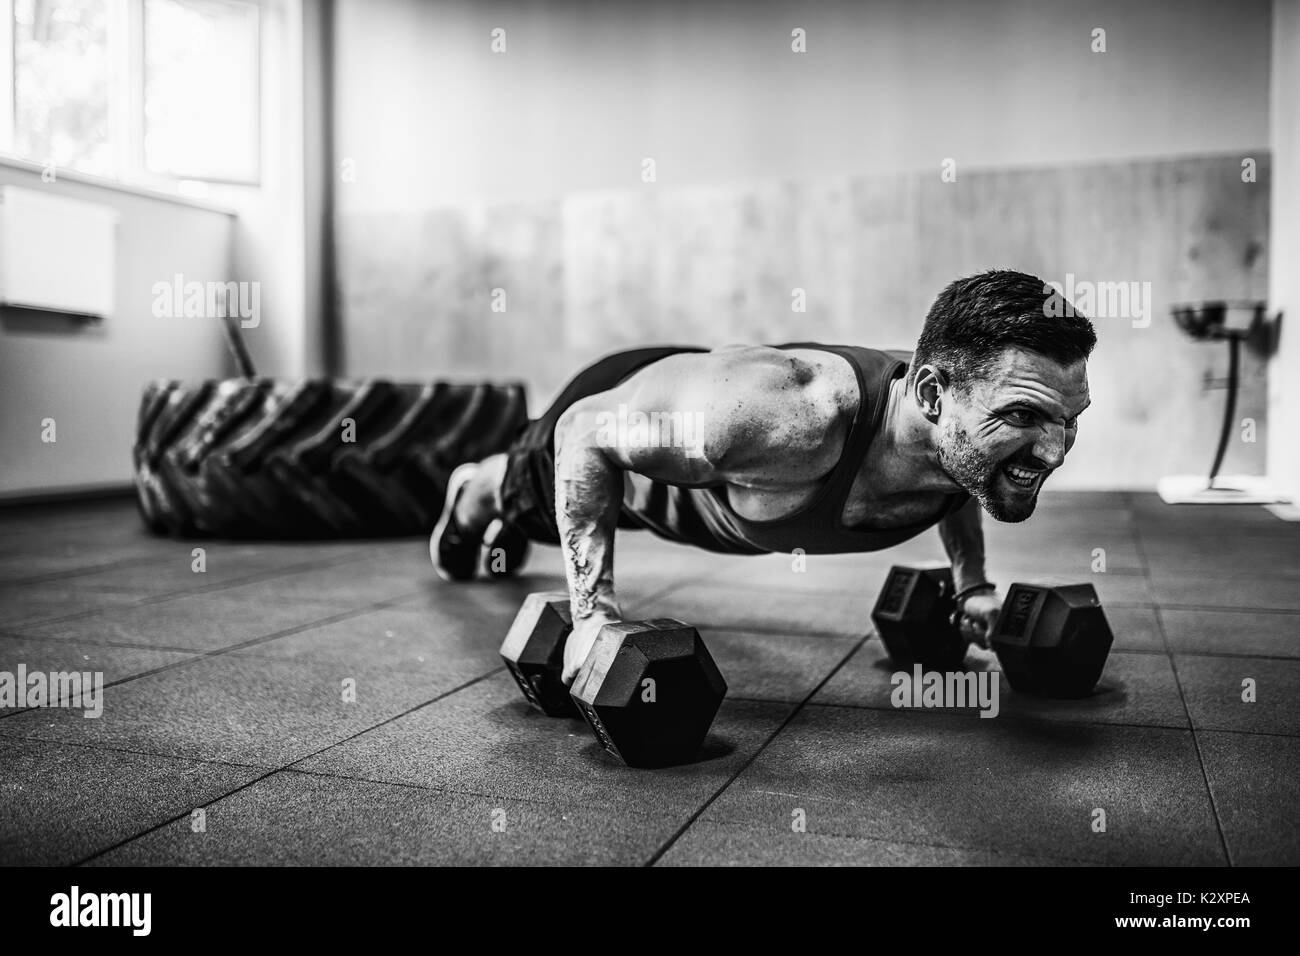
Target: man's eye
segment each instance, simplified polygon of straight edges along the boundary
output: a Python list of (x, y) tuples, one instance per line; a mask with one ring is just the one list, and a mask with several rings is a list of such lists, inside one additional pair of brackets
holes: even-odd
[(1078, 423), (1078, 418), (1077, 417), (1069, 419), (1065, 422), (1065, 426), (1067, 430), (1076, 430)]
[(1005, 413), (1006, 419), (1016, 426), (1027, 426), (1034, 423), (1035, 417), (1032, 412), (1022, 409), (1011, 409)]

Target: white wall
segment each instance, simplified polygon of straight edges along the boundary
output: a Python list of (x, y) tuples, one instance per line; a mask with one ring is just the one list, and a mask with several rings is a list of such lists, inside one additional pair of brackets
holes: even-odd
[[(189, 280), (223, 280), (230, 277), (233, 218), (227, 214), (81, 183), (62, 181), (44, 184), (39, 173), (0, 164), (0, 184), (13, 184), (104, 204), (119, 211), (115, 315), (93, 325), (75, 325), (57, 317), (0, 321), (0, 497), (40, 492), (121, 485), (132, 480), (131, 453), (142, 386), (153, 378), (199, 379), (227, 374), (226, 351), (216, 321), (191, 318), (159, 318), (152, 316), (153, 284), (181, 273)], [(56, 442), (42, 442), (42, 419), (55, 419)]]
[[(775, 341), (802, 338), (871, 343), (912, 341), (933, 295), (951, 278), (998, 265), (1061, 280), (1070, 272), (1093, 281), (1150, 281), (1151, 331), (1099, 320), (1101, 343), (1091, 367), (1098, 402), (1062, 486), (1151, 488), (1163, 474), (1209, 470), (1225, 395), (1204, 381), (1225, 376), (1227, 349), (1190, 342), (1173, 327), (1167, 306), (1188, 299), (1264, 297), (1268, 262), (1286, 263), (1267, 248), (1271, 3), (1210, 0), (829, 0), (650, 0), (646, 2), (337, 0), (335, 150), (356, 176), (335, 186), (347, 369), (351, 374), (521, 376), (538, 402), (579, 365), (614, 347), (654, 342)], [(1225, 473), (1261, 472), (1268, 435), (1260, 357), (1248, 352), (1238, 414), (1258, 420), (1260, 443), (1233, 442)], [(797, 332), (779, 321), (793, 286), (807, 289), (813, 306)], [(492, 288), (509, 289), (510, 321), (487, 311)], [(963, 174), (952, 188), (939, 184), (940, 163), (951, 156)], [(1259, 161), (1258, 184), (1242, 183), (1239, 163), (1247, 155)], [(654, 187), (639, 180), (644, 156), (658, 163)], [(807, 31), (808, 53), (791, 53), (790, 31)], [(505, 29), (506, 53), (491, 52), (492, 29)], [(1106, 52), (1092, 52), (1093, 28), (1105, 29)]]
[[(636, 186), (643, 156), (656, 158), (660, 185), (804, 179), (895, 169), (934, 168), (947, 156), (970, 168), (1219, 153), (1268, 145), (1269, 0), (1098, 0), (1086, 4), (1061, 0), (834, 0), (818, 4), (776, 0), (658, 0), (654, 2), (338, 0), (336, 155), (354, 160), (357, 181), (338, 186), (338, 210), (411, 210), (477, 198), (492, 200), (552, 198), (578, 190)], [(507, 53), (491, 53), (488, 36), (495, 26), (506, 29)], [(790, 30), (807, 29), (808, 53), (790, 53)], [(1106, 28), (1107, 53), (1090, 52), (1091, 29)]]
[(319, 285), (319, 263), (309, 263), (307, 244), (308, 205), (307, 182), (321, 160), (319, 153), (306, 153), (307, 132), (304, 111), (304, 0), (267, 0), (262, 5), (261, 134), (261, 183), (256, 189), (234, 187), (213, 192), (237, 211), (234, 271), (239, 279), (260, 282), (263, 312), (259, 326), (244, 333), (259, 374), (292, 377), (321, 373)]
[[(123, 485), (132, 479), (130, 456), (141, 385), (152, 377), (192, 380), (233, 375), (233, 366), (216, 320), (151, 318), (152, 284), (179, 272), (196, 281), (244, 280), (260, 283), (259, 326), (242, 331), (260, 374), (294, 377), (322, 371), (319, 260), (309, 261), (306, 242), (309, 212), (306, 171), (321, 160), (319, 151), (308, 156), (306, 142), (319, 142), (319, 115), (310, 121), (303, 113), (304, 85), (318, 81), (322, 63), (318, 53), (312, 61), (313, 77), (304, 76), (304, 0), (263, 0), (261, 19), (261, 183), (257, 186), (209, 185), (203, 200), (233, 210), (234, 216), (84, 182), (62, 181), (43, 186), (39, 175), (15, 166), (0, 165), (0, 181), (50, 190), (110, 205), (121, 213), (116, 316), (101, 325), (76, 327), (52, 317), (46, 327), (0, 325), (0, 498)], [(53, 446), (40, 442), (40, 421), (48, 416), (56, 419), (58, 441)], [(320, 13), (312, 0), (308, 20)], [(319, 197), (310, 215), (320, 218)]]
[[(322, 371), (318, 262), (308, 261), (308, 216), (319, 217), (319, 196), (312, 207), (308, 200), (308, 180), (319, 175), (320, 152), (307, 153), (306, 142), (319, 139), (319, 130), (309, 130), (303, 106), (308, 78), (304, 72), (304, 22), (320, 16), (319, 0), (261, 0), (260, 143), (260, 183), (256, 187), (208, 185), (204, 195), (236, 210), (233, 271), (238, 280), (260, 283), (261, 322), (243, 334), (259, 374), (290, 377), (318, 374)], [(319, 72), (319, 53), (307, 51), (315, 70)], [(320, 117), (313, 117), (312, 125), (319, 127)], [(318, 74), (309, 79), (319, 85)]]
[(1272, 118), (1273, 178), (1270, 224), (1271, 259), (1269, 304), (1271, 312), (1283, 312), (1279, 349), (1270, 366), (1270, 440), (1268, 448), (1268, 476), (1279, 491), (1300, 503), (1300, 428), (1296, 427), (1300, 419), (1300, 0), (1274, 0), (1271, 103)]

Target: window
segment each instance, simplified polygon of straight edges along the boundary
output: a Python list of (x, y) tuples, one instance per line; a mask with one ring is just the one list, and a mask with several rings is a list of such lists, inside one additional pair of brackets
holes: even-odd
[(0, 0), (0, 74), (0, 150), (37, 164), (175, 190), (186, 180), (256, 184), (259, 177), (259, 6), (249, 0)]
[(257, 8), (248, 3), (233, 3), (226, 0), (144, 0), (144, 148), (146, 165), (151, 171), (185, 178), (241, 182), (256, 181), (258, 172), (257, 138), (258, 112)]
[(108, 9), (105, 0), (72, 0), (54, 5), (37, 0), (15, 0), (13, 14), (13, 106), (14, 152), (35, 161), (111, 176), (114, 166), (109, 134), (109, 100), (110, 78)]

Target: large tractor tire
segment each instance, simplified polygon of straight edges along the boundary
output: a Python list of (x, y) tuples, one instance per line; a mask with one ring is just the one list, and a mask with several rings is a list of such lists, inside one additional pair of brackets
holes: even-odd
[(191, 384), (162, 380), (145, 388), (139, 414), (134, 458), (138, 506), (147, 526), (156, 533), (195, 536), (276, 538), (369, 537), (427, 533), (437, 521), (451, 469), (505, 449), (528, 418), (522, 384), (398, 384), (377, 380), (354, 383), (324, 380), (287, 381), (265, 378), (240, 378)]

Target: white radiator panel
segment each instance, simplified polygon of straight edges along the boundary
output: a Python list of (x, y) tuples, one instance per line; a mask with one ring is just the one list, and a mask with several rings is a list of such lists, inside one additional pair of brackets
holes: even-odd
[(109, 207), (13, 186), (0, 188), (0, 304), (60, 312), (108, 317), (114, 312), (115, 247), (117, 211)]

